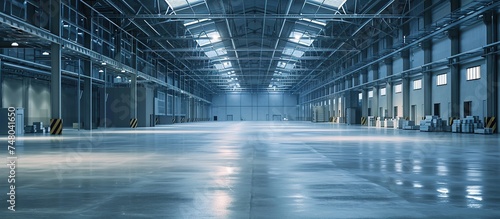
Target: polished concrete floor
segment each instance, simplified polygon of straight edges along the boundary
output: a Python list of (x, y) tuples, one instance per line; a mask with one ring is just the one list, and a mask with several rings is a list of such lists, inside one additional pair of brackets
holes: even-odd
[(84, 131), (64, 130), (63, 136), (42, 135), (19, 137), (17, 144), (18, 159), (16, 181), (16, 212), (7, 211), (8, 168), (0, 168), (0, 185), (4, 194), (3, 208), (0, 212), (0, 218), (385, 218), (500, 218), (500, 139), (498, 135), (484, 135), (419, 132), (333, 124), (332, 123), (284, 122), (206, 122), (133, 129), (99, 129), (92, 132)]

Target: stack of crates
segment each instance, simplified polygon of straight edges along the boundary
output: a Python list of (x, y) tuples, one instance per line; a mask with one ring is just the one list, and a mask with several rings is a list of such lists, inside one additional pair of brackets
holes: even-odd
[(452, 128), (452, 132), (455, 133), (460, 133), (462, 132), (461, 125), (462, 125), (461, 120), (457, 119), (458, 120), (453, 120)]
[(453, 123), (452, 128), (452, 132), (457, 133), (475, 133), (475, 130), (478, 130), (479, 133), (484, 134), (483, 132), (488, 132), (486, 131), (479, 131), (485, 128), (484, 127), (482, 121), (478, 119), (480, 118), (477, 116), (468, 116), (464, 119), (460, 120), (454, 120)]
[(418, 129), (417, 127), (419, 126), (415, 126), (415, 121), (410, 121), (404, 120), (403, 123), (402, 128), (405, 130), (413, 130)]
[(437, 116), (426, 116), (425, 119), (420, 122), (420, 131), (427, 132), (443, 131), (443, 121)]

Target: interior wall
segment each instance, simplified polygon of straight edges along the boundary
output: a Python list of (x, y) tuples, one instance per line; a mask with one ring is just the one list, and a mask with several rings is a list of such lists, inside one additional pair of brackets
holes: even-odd
[(232, 121), (268, 121), (280, 118), (282, 121), (285, 117), (289, 120), (297, 120), (298, 115), (297, 112), (297, 97), (298, 96), (286, 93), (227, 93), (214, 96), (212, 100), (212, 113), (211, 117), (217, 116), (218, 121), (227, 121), (232, 119)]

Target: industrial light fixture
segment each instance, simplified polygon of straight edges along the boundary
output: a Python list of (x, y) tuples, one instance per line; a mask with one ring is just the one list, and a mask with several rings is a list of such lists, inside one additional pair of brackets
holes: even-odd
[(99, 73), (103, 73), (105, 71), (101, 69), (100, 68)]
[(47, 56), (50, 54), (49, 52), (45, 51), (42, 53), (42, 55)]
[(125, 70), (121, 70), (122, 73), (125, 73)]
[(12, 41), (11, 46), (16, 47), (20, 46), (19, 45), (17, 42), (13, 42)]
[(117, 75), (119, 76), (116, 76), (116, 79), (121, 79), (121, 76)]
[(104, 65), (108, 64), (105, 62), (100, 63), (103, 65)]
[(68, 28), (69, 26), (69, 24), (63, 24), (64, 29), (65, 28)]

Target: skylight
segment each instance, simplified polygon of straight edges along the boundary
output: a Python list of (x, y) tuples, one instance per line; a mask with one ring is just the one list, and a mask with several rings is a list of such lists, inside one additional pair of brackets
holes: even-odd
[(188, 22), (185, 22), (184, 25), (185, 26), (187, 27), (188, 26), (200, 23), (207, 21), (208, 21), (212, 20), (210, 19), (204, 18), (206, 19), (192, 20)]
[(312, 23), (323, 26), (326, 26), (326, 22), (318, 20), (314, 20), (306, 18), (302, 18), (299, 20), (304, 21), (310, 22)]
[(293, 56), (299, 58), (303, 56), (304, 52), (302, 51), (290, 48), (285, 48), (283, 52), (283, 54)]
[(205, 53), (207, 56), (207, 57), (211, 58), (219, 56), (225, 55), (227, 54), (227, 50), (224, 48), (220, 48), (215, 50), (205, 52)]
[(290, 41), (301, 44), (307, 46), (311, 46), (314, 41), (315, 40), (310, 38), (312, 37), (308, 34), (303, 32), (296, 31), (296, 30), (291, 32), (290, 37), (293, 39), (290, 39)]
[(232, 63), (228, 61), (226, 62), (225, 62), (218, 64), (214, 64), (215, 68), (219, 70), (227, 69), (232, 67)]
[(168, 5), (172, 8), (176, 9), (181, 8), (186, 6), (195, 4), (204, 1), (202, 0), (165, 0)]
[(335, 8), (339, 8), (347, 1), (345, 0), (307, 0), (310, 2), (322, 5), (323, 6), (331, 7)]
[(203, 34), (203, 33), (199, 35), (199, 37), (204, 38), (210, 38), (208, 39), (200, 39), (196, 40), (199, 45), (200, 46), (204, 46), (212, 43), (221, 42), (220, 35), (217, 31), (212, 31), (214, 32), (208, 32), (208, 34)]
[(291, 70), (292, 69), (295, 67), (295, 63), (288, 63), (281, 61), (279, 61), (277, 65), (278, 68), (289, 69)]

